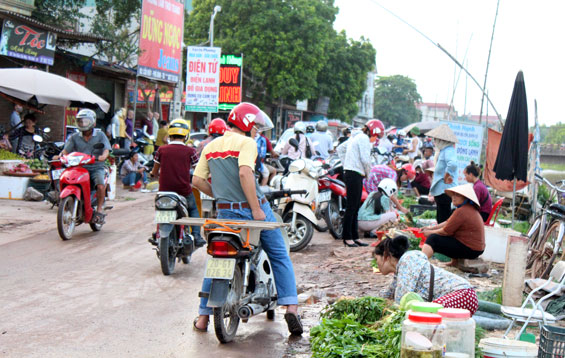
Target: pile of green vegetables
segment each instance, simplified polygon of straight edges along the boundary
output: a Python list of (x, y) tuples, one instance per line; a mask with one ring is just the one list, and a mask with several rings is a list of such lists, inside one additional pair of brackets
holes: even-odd
[[(319, 325), (312, 328), (310, 332), (312, 354), (312, 358), (361, 358), (365, 357), (380, 358), (396, 358), (400, 357), (402, 323), (406, 316), (406, 311), (413, 301), (422, 300), (416, 293), (408, 293), (401, 301), (399, 305), (379, 297), (365, 297), (353, 299), (342, 299), (324, 309), (321, 314), (321, 321)], [(482, 329), (477, 328), (475, 339), (477, 343), (483, 335)], [(480, 350), (476, 346), (476, 358), (482, 357)]]
[(23, 160), (24, 158), (16, 154), (6, 150), (2, 149), (0, 149), (0, 160)]
[(415, 217), (415, 219), (436, 219), (436, 217), (437, 211), (427, 210), (420, 215)]

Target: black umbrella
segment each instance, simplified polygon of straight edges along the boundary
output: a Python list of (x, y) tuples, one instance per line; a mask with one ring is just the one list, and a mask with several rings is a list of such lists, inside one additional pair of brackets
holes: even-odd
[(494, 166), (495, 178), (503, 180), (514, 180), (513, 201), (513, 215), (512, 219), (514, 224), (514, 207), (516, 179), (523, 181), (527, 181), (528, 143), (528, 121), (527, 100), (523, 72), (519, 71), (516, 78), (507, 116), (496, 160)]

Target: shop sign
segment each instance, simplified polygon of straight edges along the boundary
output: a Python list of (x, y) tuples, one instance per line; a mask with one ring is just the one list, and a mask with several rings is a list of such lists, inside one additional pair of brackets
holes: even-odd
[[(167, 90), (165, 91), (159, 91), (159, 98), (162, 104), (163, 103), (169, 103), (173, 101), (174, 91), (175, 90)], [(145, 103), (145, 98), (143, 94), (144, 89), (138, 89), (138, 94), (137, 103)], [(149, 102), (153, 102), (155, 98), (155, 91), (151, 89), (151, 94), (149, 95), (148, 100)], [(183, 92), (182, 99), (184, 103), (186, 94), (187, 93)]]
[(218, 112), (219, 100), (220, 72), (220, 60), (221, 48), (211, 47), (188, 47), (187, 52), (187, 66), (186, 95), (185, 110), (192, 112), (210, 112), (214, 113)]
[[(76, 126), (76, 116), (80, 108), (72, 107), (65, 107), (65, 126)], [(66, 75), (67, 78), (85, 87), (87, 79), (86, 74), (79, 72), (68, 71)]]
[(292, 110), (287, 110), (286, 113), (287, 113), (286, 128), (292, 128), (297, 121), (301, 121), (302, 119), (302, 111)]
[(242, 94), (242, 65), (243, 55), (227, 54), (222, 54), (220, 60), (220, 77), (219, 100), (219, 111), (229, 111), (241, 102)]
[(466, 182), (463, 172), (465, 168), (472, 160), (476, 163), (480, 163), (480, 156), (482, 147), (484, 128), (483, 126), (463, 123), (450, 121), (442, 121), (441, 124), (447, 124), (457, 137), (458, 141), (455, 147), (456, 149), (457, 162), (458, 166), (458, 181), (461, 185)]
[(0, 45), (0, 55), (2, 55), (30, 61), (51, 66), (54, 62), (54, 57), (56, 45), (56, 34), (43, 30), (39, 30), (28, 25), (9, 19), (5, 19), (3, 24)]
[(139, 46), (140, 50), (140, 54), (138, 58), (138, 75), (149, 78), (163, 81), (174, 82), (178, 82), (180, 77), (182, 60), (182, 46), (184, 22), (184, 8), (183, 3), (172, 0), (143, 0)]

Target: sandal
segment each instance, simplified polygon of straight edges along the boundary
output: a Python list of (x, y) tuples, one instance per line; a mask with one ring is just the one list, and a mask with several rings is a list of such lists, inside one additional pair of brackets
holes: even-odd
[(194, 319), (193, 324), (193, 329), (198, 332), (202, 332), (201, 333), (207, 332), (208, 327), (209, 323), (209, 320), (207, 325), (204, 329), (196, 327), (197, 321), (198, 323), (199, 316), (198, 316)]
[(91, 223), (96, 224), (104, 224), (105, 222), (105, 216), (107, 215), (100, 212), (94, 212), (93, 217), (92, 215)]
[(284, 316), (286, 322), (290, 333), (293, 335), (302, 335), (303, 331), (303, 328), (301, 320), (299, 315), (292, 313), (287, 312)]

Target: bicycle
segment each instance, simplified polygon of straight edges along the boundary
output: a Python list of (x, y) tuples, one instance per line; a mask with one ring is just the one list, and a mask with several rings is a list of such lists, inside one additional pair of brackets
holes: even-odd
[(565, 249), (562, 245), (565, 232), (565, 205), (559, 204), (559, 197), (557, 197), (557, 202), (553, 202), (557, 195), (561, 196), (565, 195), (564, 181), (560, 181), (560, 188), (553, 184), (538, 174), (535, 174), (536, 181), (545, 183), (551, 190), (549, 197), (544, 203), (540, 213), (536, 218), (527, 234), (529, 240), (528, 251), (528, 256), (526, 268), (529, 269), (532, 278), (547, 278), (552, 268), (557, 256), (561, 255), (562, 260), (565, 256)]

